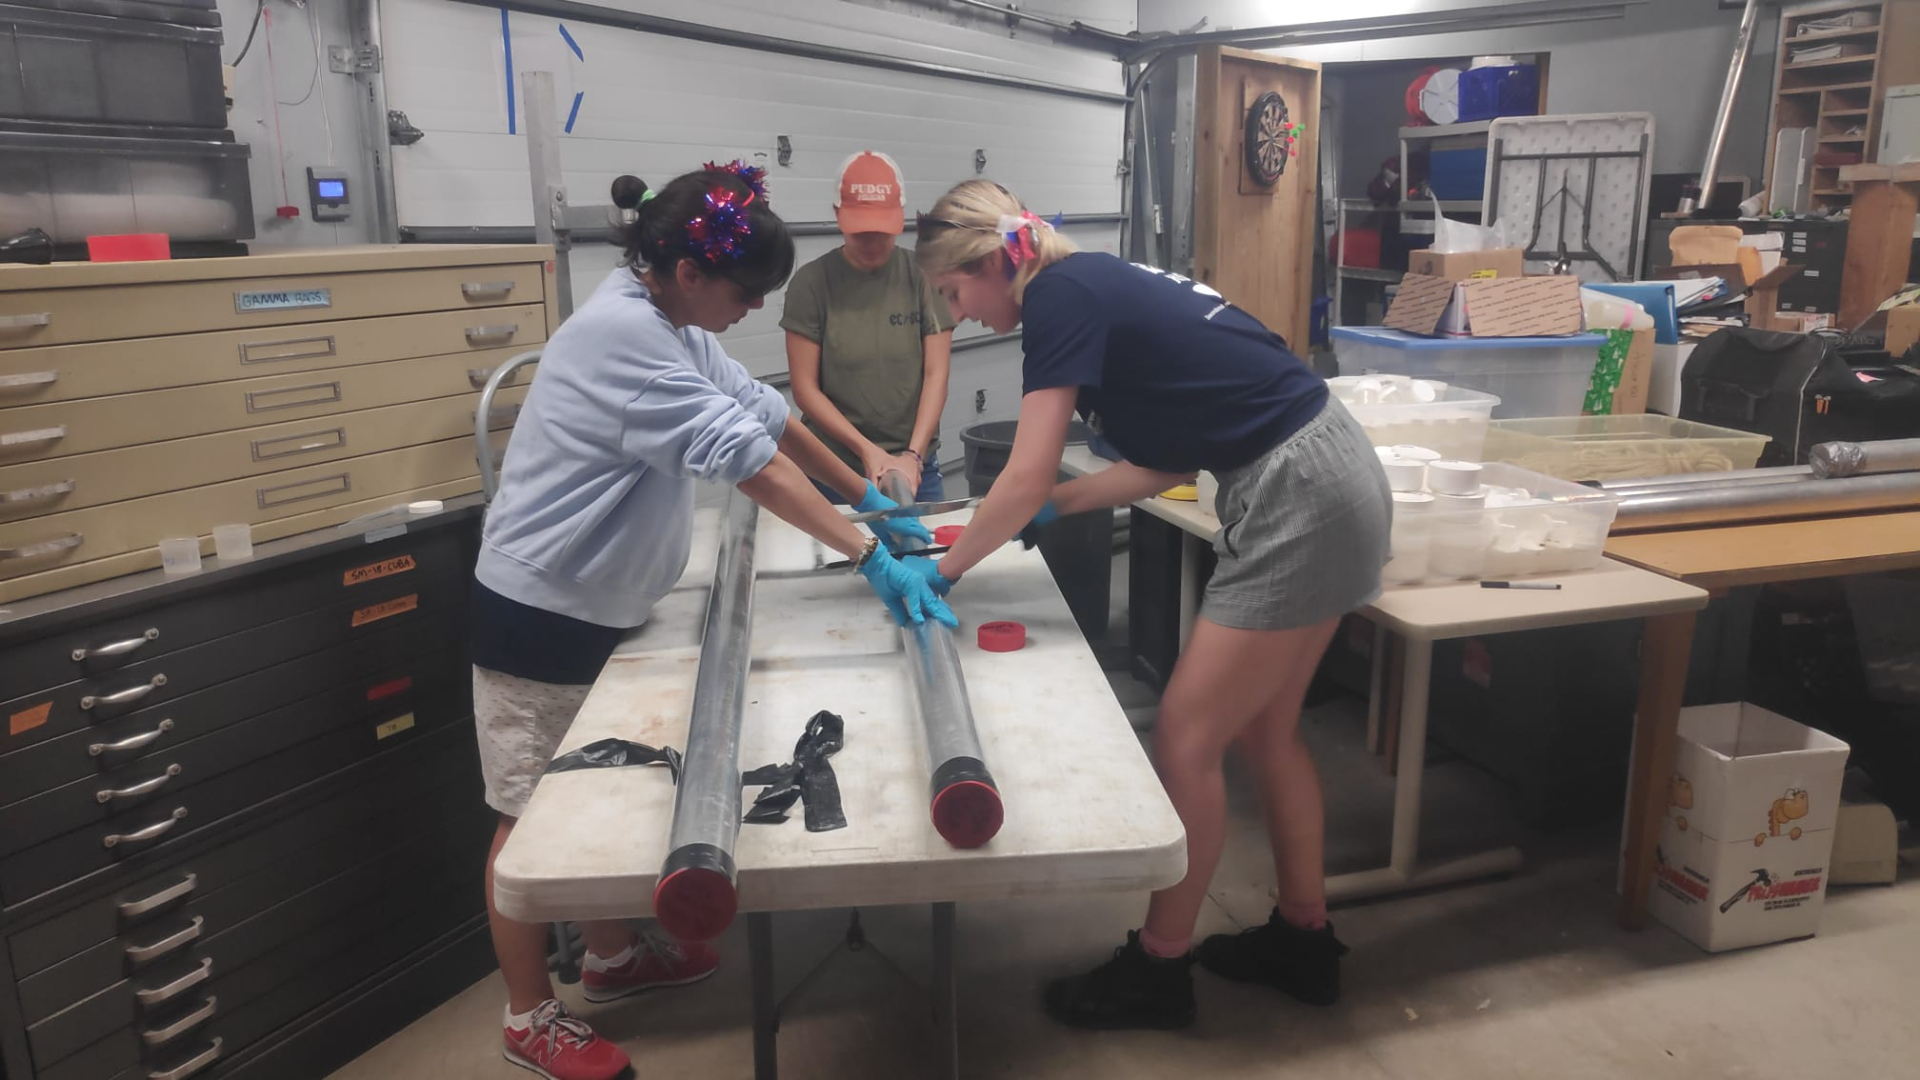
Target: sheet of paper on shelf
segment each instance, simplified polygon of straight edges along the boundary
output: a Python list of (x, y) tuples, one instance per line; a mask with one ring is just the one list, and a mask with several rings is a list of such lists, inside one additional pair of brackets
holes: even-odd
[(1837, 58), (1842, 55), (1843, 47), (1839, 42), (1806, 46), (1793, 49), (1790, 53), (1790, 63), (1798, 63)]

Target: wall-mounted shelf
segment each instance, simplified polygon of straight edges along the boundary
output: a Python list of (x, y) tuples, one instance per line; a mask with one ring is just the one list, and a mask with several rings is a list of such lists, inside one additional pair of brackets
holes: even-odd
[[(1824, 0), (1785, 4), (1782, 9), (1774, 75), (1774, 93), (1766, 155), (1768, 191), (1776, 189), (1772, 175), (1782, 130), (1814, 128), (1818, 145), (1872, 158), (1880, 138), (1880, 105), (1888, 86), (1920, 82), (1920, 5), (1907, 0)], [(1834, 184), (1837, 167), (1813, 167), (1809, 191), (1795, 204), (1800, 209), (1831, 212), (1848, 207), (1853, 194), (1847, 186)], [(1837, 45), (1856, 54), (1793, 62), (1793, 52), (1818, 44)], [(1851, 12), (1870, 24), (1799, 33), (1800, 29), (1816, 20), (1843, 16)], [(1787, 191), (1797, 186), (1783, 178)], [(1858, 126), (1859, 132), (1835, 130)]]

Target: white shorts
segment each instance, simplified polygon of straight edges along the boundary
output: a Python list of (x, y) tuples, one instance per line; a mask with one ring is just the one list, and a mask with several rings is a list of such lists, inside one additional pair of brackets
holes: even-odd
[(518, 818), (591, 689), (589, 685), (559, 685), (508, 675), (475, 666), (473, 670), (473, 697), (479, 754), (487, 804), (506, 816)]

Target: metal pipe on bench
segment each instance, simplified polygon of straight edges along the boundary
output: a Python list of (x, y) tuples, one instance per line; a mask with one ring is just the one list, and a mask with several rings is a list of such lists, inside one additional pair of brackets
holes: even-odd
[(1814, 482), (1723, 487), (1703, 486), (1627, 496), (1622, 500), (1613, 528), (1617, 533), (1726, 523), (1804, 518), (1920, 507), (1920, 473), (1894, 473)]
[(1819, 479), (1808, 466), (1783, 467), (1683, 474), (1686, 479), (1673, 476), (1604, 482), (1599, 485), (1601, 490), (1625, 498), (1645, 494), (1662, 494), (1723, 488), (1799, 484)]
[(1814, 446), (1809, 457), (1811, 470), (1822, 479), (1916, 471), (1920, 471), (1920, 438), (1858, 442), (1827, 442)]
[[(972, 848), (984, 845), (996, 835), (1005, 819), (1003, 804), (979, 743), (963, 673), (950, 629), (929, 618), (901, 629), (914, 696), (925, 733), (930, 771), (930, 815), (936, 831), (954, 847)], [(904, 506), (916, 501), (903, 476), (891, 472), (881, 479), (885, 495)], [(896, 546), (903, 555), (926, 547), (920, 540), (903, 540)]]
[(668, 851), (653, 898), (655, 913), (665, 931), (683, 941), (705, 941), (716, 937), (730, 925), (737, 911), (736, 869), (732, 854), (742, 817), (742, 788), (738, 752), (749, 670), (755, 551), (759, 506), (736, 490), (728, 495), (712, 588), (707, 606), (685, 754), (676, 790)]

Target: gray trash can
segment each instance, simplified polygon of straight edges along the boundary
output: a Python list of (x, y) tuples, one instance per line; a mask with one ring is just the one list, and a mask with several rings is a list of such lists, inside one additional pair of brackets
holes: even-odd
[[(1083, 635), (1092, 643), (1104, 640), (1110, 616), (1110, 598), (1114, 527), (1111, 509), (1062, 517), (1046, 530), (1039, 548)], [(974, 424), (959, 432), (965, 453), (965, 474), (969, 496), (984, 496), (1009, 459), (1017, 424), (1013, 420)], [(1068, 434), (1068, 444), (1085, 443), (1093, 433), (1086, 425), (1075, 420)]]

